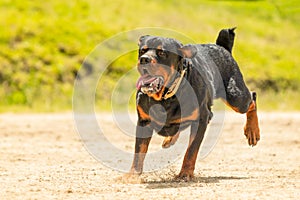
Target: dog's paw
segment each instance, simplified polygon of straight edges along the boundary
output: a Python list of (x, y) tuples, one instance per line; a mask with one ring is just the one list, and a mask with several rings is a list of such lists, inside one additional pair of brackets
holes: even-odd
[(182, 171), (174, 178), (177, 180), (182, 181), (180, 180), (187, 182), (192, 181), (194, 177), (193, 171), (186, 170), (188, 171)]
[(165, 137), (165, 138), (162, 144), (162, 148), (168, 148), (176, 143), (177, 140), (179, 136), (179, 133), (178, 133), (173, 136), (169, 136)]
[(167, 136), (167, 138), (166, 136), (162, 144), (162, 148), (169, 148), (172, 144), (172, 137), (171, 136)]
[(255, 122), (251, 121), (248, 120), (246, 125), (244, 129), (244, 133), (248, 141), (248, 144), (251, 146), (255, 146), (260, 139), (260, 131), (258, 125), (258, 123), (254, 121)]
[(257, 106), (255, 101), (256, 99), (256, 93), (253, 93), (253, 100), (249, 107), (249, 109), (246, 115), (247, 115), (247, 119), (246, 124), (244, 128), (244, 134), (246, 137), (250, 146), (255, 146), (260, 139), (260, 133), (258, 121), (257, 110)]

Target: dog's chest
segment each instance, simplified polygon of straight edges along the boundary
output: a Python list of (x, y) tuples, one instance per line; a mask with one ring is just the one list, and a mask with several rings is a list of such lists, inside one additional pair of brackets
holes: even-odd
[(166, 136), (173, 136), (179, 131), (188, 127), (192, 122), (197, 120), (199, 115), (199, 109), (196, 105), (188, 104), (181, 105), (176, 99), (171, 100), (159, 102), (147, 101), (142, 100), (142, 104), (139, 105), (140, 110), (139, 111), (141, 117), (141, 112), (143, 112), (143, 117), (147, 117), (148, 119), (143, 118), (147, 121), (147, 125), (151, 126), (159, 135)]

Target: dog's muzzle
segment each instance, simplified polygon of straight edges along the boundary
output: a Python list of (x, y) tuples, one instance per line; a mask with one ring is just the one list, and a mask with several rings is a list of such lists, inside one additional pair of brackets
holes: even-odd
[(141, 89), (141, 91), (145, 94), (154, 94), (158, 92), (162, 89), (164, 82), (164, 81), (163, 77), (159, 76), (152, 76), (148, 74), (146, 74), (142, 76), (138, 79), (136, 86), (137, 90)]

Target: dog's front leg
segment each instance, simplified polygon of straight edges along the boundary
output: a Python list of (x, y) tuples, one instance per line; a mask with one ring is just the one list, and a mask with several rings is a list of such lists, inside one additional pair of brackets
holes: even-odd
[(137, 126), (136, 129), (136, 133), (135, 152), (134, 157), (132, 165), (130, 172), (130, 174), (136, 174), (140, 175), (142, 173), (143, 169), (143, 164), (148, 148), (153, 133), (153, 129), (147, 126), (143, 127), (141, 126)]
[(194, 177), (194, 173), (195, 165), (199, 149), (203, 139), (207, 127), (208, 121), (208, 117), (206, 118), (201, 119), (197, 122), (192, 123), (191, 128), (191, 132), (189, 141), (189, 145), (185, 155), (184, 158), (181, 170), (179, 174), (176, 178), (180, 179), (184, 179), (185, 181), (189, 181)]

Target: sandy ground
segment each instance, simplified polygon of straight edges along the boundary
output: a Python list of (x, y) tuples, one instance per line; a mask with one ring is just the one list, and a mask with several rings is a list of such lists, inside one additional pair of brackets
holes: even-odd
[[(241, 115), (228, 111), (222, 133), (213, 151), (204, 159), (198, 160), (195, 172), (195, 179), (190, 182), (178, 182), (173, 178), (180, 170), (182, 157), (164, 169), (149, 173), (144, 173), (141, 177), (142, 183), (126, 183), (119, 180), (123, 173), (105, 166), (90, 155), (84, 146), (80, 137), (76, 131), (72, 114), (0, 114), (0, 199), (300, 199), (300, 113), (259, 113), (262, 136), (258, 145), (253, 148), (248, 146), (242, 132), (245, 118)], [(111, 138), (113, 144), (132, 151), (134, 143), (134, 138), (127, 139), (120, 134)], [(99, 114), (98, 119), (104, 121), (105, 127), (111, 133), (119, 131), (109, 114)], [(163, 138), (157, 137), (151, 145), (159, 147)], [(118, 161), (122, 164), (122, 158)]]

